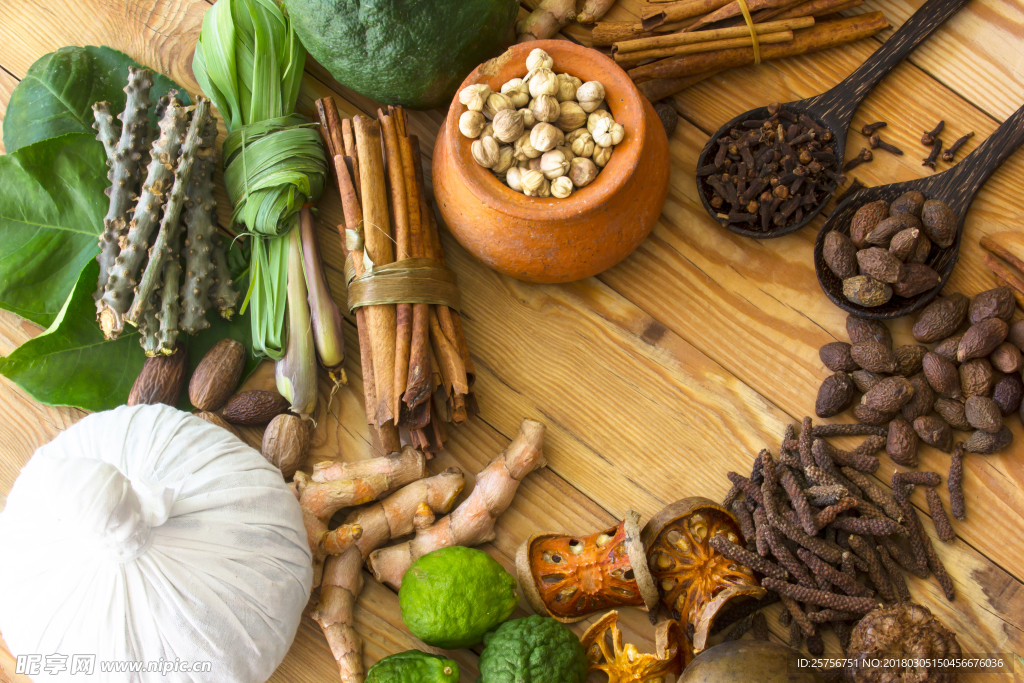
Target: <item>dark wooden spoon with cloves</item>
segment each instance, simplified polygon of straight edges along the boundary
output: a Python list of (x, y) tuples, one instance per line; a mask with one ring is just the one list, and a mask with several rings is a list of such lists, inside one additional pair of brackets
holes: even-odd
[[(808, 224), (832, 197), (838, 187), (847, 134), (855, 110), (870, 90), (908, 54), (969, 0), (928, 0), (892, 36), (849, 76), (830, 90), (818, 96), (781, 105), (783, 109), (805, 124), (802, 130), (813, 130), (817, 139), (832, 147), (835, 167), (821, 174), (822, 182), (811, 187), (802, 179), (799, 184), (803, 194), (812, 193), (807, 204), (797, 207), (797, 201), (788, 195), (775, 203), (777, 208), (784, 205), (784, 220), (776, 219), (765, 227), (741, 206), (738, 210), (733, 205), (732, 221), (715, 199), (716, 191), (713, 186), (721, 180), (706, 171), (725, 158), (720, 152), (719, 140), (727, 138), (734, 128), (748, 128), (746, 122), (767, 120), (773, 116), (768, 107), (754, 109), (732, 119), (710, 137), (698, 160), (698, 193), (708, 213), (728, 229), (738, 234), (760, 239), (777, 237), (792, 233)], [(748, 187), (742, 198), (752, 202), (757, 200)], [(802, 163), (799, 168), (781, 170), (789, 176), (805, 167)], [(798, 130), (793, 130), (796, 136), (805, 135)]]
[[(818, 281), (826, 295), (839, 307), (858, 316), (875, 319), (891, 319), (905, 316), (927, 305), (943, 288), (957, 262), (966, 214), (976, 194), (989, 177), (1024, 141), (1024, 105), (1012, 115), (984, 142), (961, 162), (944, 172), (915, 180), (859, 190), (836, 207), (819, 232), (815, 243), (814, 260)], [(843, 294), (843, 281), (833, 273), (824, 260), (825, 236), (834, 230), (849, 236), (852, 217), (863, 205), (880, 200), (890, 202), (910, 191), (920, 192), (926, 199), (943, 201), (957, 218), (956, 235), (952, 244), (944, 249), (933, 243), (925, 263), (938, 273), (941, 278), (937, 286), (907, 299), (894, 294), (887, 303), (876, 307), (866, 307), (848, 300)]]

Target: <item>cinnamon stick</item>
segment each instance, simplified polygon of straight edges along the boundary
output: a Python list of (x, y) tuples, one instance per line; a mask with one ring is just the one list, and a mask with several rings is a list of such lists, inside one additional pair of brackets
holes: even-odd
[[(619, 54), (716, 41), (731, 38), (750, 38), (750, 28), (745, 25), (719, 29), (679, 33), (622, 41), (613, 44), (612, 53)], [(801, 17), (792, 19), (754, 24), (754, 30), (758, 35), (809, 28), (815, 24), (813, 17)]]
[[(644, 30), (651, 30), (663, 24), (670, 22), (675, 22), (695, 17), (699, 17), (729, 4), (736, 0), (686, 0), (682, 2), (665, 4), (646, 8), (641, 11), (641, 24)], [(753, 2), (758, 0), (749, 0)]]
[[(747, 37), (741, 37), (679, 45), (674, 47), (660, 48), (623, 53), (617, 53), (613, 56), (617, 64), (623, 68), (630, 68), (652, 59), (659, 59), (679, 55), (701, 53), (750, 46), (753, 40), (748, 31)], [(794, 37), (793, 31), (787, 30), (768, 33), (758, 38), (759, 45), (764, 45), (791, 42)]]
[(995, 242), (990, 236), (983, 236), (980, 241), (980, 246), (992, 254), (1001, 258), (1015, 268), (1024, 273), (1024, 262), (1004, 247)]
[[(684, 30), (691, 31), (699, 29), (704, 26), (720, 21), (741, 15), (742, 11), (738, 0), (732, 0), (734, 1), (703, 17), (697, 22)], [(790, 5), (793, 0), (747, 0), (747, 7), (750, 12), (767, 9), (774, 9), (784, 5)]]
[(596, 24), (591, 34), (591, 46), (600, 47), (610, 46), (617, 42), (633, 39), (658, 36), (679, 31), (695, 23), (697, 19), (693, 18), (678, 22), (672, 22), (663, 24), (650, 31), (644, 29), (642, 24), (630, 21), (624, 22), (600, 22)]
[[(767, 60), (809, 53), (869, 37), (889, 26), (882, 12), (873, 12), (852, 17), (819, 23), (811, 28), (796, 32), (792, 41), (775, 45), (766, 45), (761, 51), (762, 60)], [(640, 82), (656, 78), (678, 78), (708, 71), (754, 64), (753, 48), (735, 48), (733, 49), (668, 58), (632, 69), (628, 73), (632, 79)]]
[(677, 93), (719, 73), (723, 69), (717, 69), (678, 78), (661, 78), (649, 80), (637, 84), (638, 91), (653, 103)]
[(1001, 286), (1010, 288), (1017, 302), (1018, 306), (1024, 309), (1024, 292), (1020, 292), (1013, 288), (1009, 282), (998, 275), (993, 275), (998, 285)]
[(801, 2), (789, 7), (784, 7), (768, 11), (765, 17), (758, 19), (772, 19), (783, 20), (791, 18), (806, 16), (818, 17), (863, 5), (863, 0), (811, 0), (806, 2)]
[(1023, 295), (1024, 295), (1024, 281), (1006, 265), (1000, 261), (991, 253), (984, 254), (984, 263), (995, 275), (1005, 281), (1010, 288)]

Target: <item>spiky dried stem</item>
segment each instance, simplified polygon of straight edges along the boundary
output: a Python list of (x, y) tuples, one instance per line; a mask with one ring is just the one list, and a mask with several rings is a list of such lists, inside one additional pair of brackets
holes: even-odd
[[(160, 293), (160, 310), (154, 314), (159, 322), (158, 336), (159, 342), (159, 353), (165, 355), (174, 353), (179, 332), (178, 324), (180, 311), (178, 296), (179, 286), (182, 272), (180, 254), (180, 243), (181, 229), (172, 229), (172, 235), (168, 243), (169, 256), (166, 261), (162, 278), (162, 282), (158, 285)], [(146, 317), (144, 312), (142, 319)], [(154, 310), (155, 306), (149, 309)]]
[(156, 315), (156, 305), (143, 316), (138, 327), (140, 335), (140, 343), (145, 352), (146, 356), (150, 357), (158, 355), (160, 350), (160, 342), (159, 331), (160, 323)]
[(110, 272), (121, 249), (120, 242), (127, 230), (129, 210), (140, 181), (139, 170), (142, 153), (148, 137), (148, 112), (150, 105), (150, 92), (153, 82), (149, 70), (129, 67), (128, 82), (124, 89), (127, 96), (125, 110), (117, 117), (123, 122), (115, 144), (113, 135), (116, 128), (110, 115), (109, 104), (104, 102), (94, 105), (94, 116), (99, 133), (98, 139), (102, 141), (107, 152), (110, 169), (107, 176), (112, 185), (106, 190), (109, 200), (108, 211), (104, 219), (104, 227), (99, 240), (100, 253), (96, 257), (100, 267), (97, 287), (94, 297), (97, 301), (103, 296)]
[(228, 265), (226, 255), (226, 248), (219, 238), (214, 245), (213, 252), (214, 276), (214, 283), (209, 293), (210, 299), (219, 312), (222, 318), (229, 320), (233, 317), (239, 294), (232, 286), (233, 282)]
[(116, 339), (124, 329), (125, 315), (132, 303), (132, 293), (136, 285), (136, 279), (148, 251), (150, 237), (159, 223), (164, 197), (172, 182), (174, 167), (188, 121), (186, 108), (176, 98), (170, 100), (160, 121), (160, 135), (153, 143), (146, 178), (127, 233), (124, 238), (122, 248), (111, 268), (102, 298), (97, 302), (98, 320), (106, 339)]
[[(135, 325), (140, 317), (150, 306), (150, 295), (159, 285), (161, 272), (168, 261), (177, 261), (179, 254), (177, 243), (181, 228), (180, 219), (186, 196), (186, 190), (191, 179), (195, 158), (210, 116), (210, 100), (199, 96), (189, 129), (181, 150), (181, 156), (174, 174), (174, 179), (156, 238), (149, 253), (149, 259), (135, 293), (135, 298), (124, 319)], [(178, 283), (175, 277), (171, 299), (177, 304)], [(176, 327), (178, 313), (175, 309), (173, 321)], [(176, 272), (180, 277), (180, 262)]]
[(218, 158), (214, 144), (217, 132), (216, 117), (211, 115), (202, 136), (202, 140), (197, 151), (191, 180), (187, 189), (183, 219), (187, 232), (182, 254), (185, 259), (185, 278), (180, 294), (182, 305), (180, 329), (193, 335), (210, 326), (205, 314), (210, 305), (209, 293), (214, 281), (213, 250), (216, 238), (215, 200), (213, 190), (213, 176)]
[(494, 539), (494, 520), (507, 509), (522, 479), (532, 471), (546, 465), (542, 450), (545, 426), (529, 419), (523, 420), (518, 434), (508, 447), (478, 474), (473, 492), (456, 510), (430, 527), (417, 530), (415, 538), (402, 544), (378, 550), (371, 554), (368, 561), (371, 570), (377, 579), (395, 588), (399, 588), (404, 574), (414, 561), (423, 555), (434, 550), (455, 545), (475, 546)]
[[(96, 139), (102, 143), (106, 152), (108, 167), (112, 164), (117, 148), (120, 137), (120, 126), (114, 122), (115, 120), (110, 110), (110, 103), (104, 101), (93, 104), (94, 122), (93, 127), (97, 132)], [(111, 174), (107, 173), (109, 180)]]

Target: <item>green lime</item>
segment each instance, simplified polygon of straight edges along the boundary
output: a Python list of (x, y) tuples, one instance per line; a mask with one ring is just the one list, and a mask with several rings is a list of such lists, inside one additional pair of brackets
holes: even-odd
[(446, 649), (469, 647), (478, 643), (486, 632), (509, 618), (518, 602), (515, 578), (485, 552), (454, 545), (429, 553), (416, 561), (404, 575), (399, 593), (402, 617), (411, 632), (427, 644)]
[(551, 618), (535, 615), (525, 618), (508, 621), (495, 630), (487, 634), (484, 639), (485, 647), (479, 659), (480, 683), (520, 683), (526, 681), (533, 683), (584, 683), (588, 674), (588, 664), (584, 648), (574, 633), (564, 625)]
[(459, 683), (459, 668), (456, 662), (442, 657), (417, 650), (411, 650), (389, 656), (380, 660), (368, 671), (365, 683)]

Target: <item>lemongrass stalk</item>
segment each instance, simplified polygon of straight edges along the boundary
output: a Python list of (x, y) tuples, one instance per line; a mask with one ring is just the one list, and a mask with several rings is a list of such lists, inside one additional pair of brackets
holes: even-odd
[(300, 231), (297, 225), (287, 235), (285, 244), (287, 263), (287, 311), (288, 339), (285, 354), (275, 365), (275, 376), (278, 392), (290, 402), (292, 411), (304, 419), (311, 419), (317, 401), (317, 366), (304, 271)]
[(347, 383), (343, 366), (345, 355), (345, 345), (342, 315), (332, 297), (328, 287), (318, 246), (314, 219), (310, 208), (304, 207), (299, 214), (299, 224), (309, 305), (312, 316), (312, 329), (319, 361), (328, 371), (332, 379), (336, 382)]

